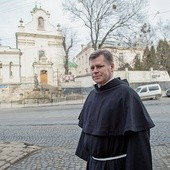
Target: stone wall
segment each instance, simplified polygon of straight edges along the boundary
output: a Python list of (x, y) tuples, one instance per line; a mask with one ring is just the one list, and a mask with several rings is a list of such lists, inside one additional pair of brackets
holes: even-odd
[[(170, 88), (170, 77), (167, 71), (152, 70), (151, 68), (151, 71), (128, 71), (127, 69), (124, 71), (114, 71), (114, 77), (119, 77), (122, 79), (127, 79), (129, 83), (132, 88), (135, 88), (140, 85), (147, 84), (158, 83), (161, 85), (162, 89), (162, 90), (166, 90), (169, 86)], [(92, 87), (94, 83), (90, 75), (83, 75), (85, 76), (80, 76), (75, 78), (76, 83), (77, 82), (81, 82), (81, 89), (82, 87), (87, 88)]]

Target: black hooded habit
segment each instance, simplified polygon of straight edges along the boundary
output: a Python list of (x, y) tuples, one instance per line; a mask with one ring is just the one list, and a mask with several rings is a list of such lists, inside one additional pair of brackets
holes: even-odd
[[(123, 81), (118, 78), (115, 78), (109, 82), (105, 85), (100, 87), (100, 88), (96, 85), (89, 95), (86, 100), (79, 116), (79, 126), (83, 129), (81, 134), (76, 152), (76, 155), (83, 159), (87, 161), (87, 169), (92, 170), (152, 170), (152, 164), (150, 144), (150, 128), (154, 127), (154, 124), (149, 115), (141, 100), (137, 94), (133, 89), (129, 87), (127, 82)], [(123, 154), (127, 154), (127, 156), (119, 159), (106, 161), (102, 161), (94, 160), (91, 156), (98, 158), (105, 158), (118, 156)]]

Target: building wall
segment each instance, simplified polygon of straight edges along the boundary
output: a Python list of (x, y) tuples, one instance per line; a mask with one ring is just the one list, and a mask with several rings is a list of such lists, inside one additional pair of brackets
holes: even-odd
[[(170, 88), (170, 77), (167, 71), (160, 71), (156, 70), (146, 71), (128, 71), (127, 69), (124, 71), (114, 71), (114, 77), (120, 77), (122, 79), (127, 79), (130, 85), (134, 88), (141, 84), (145, 84), (158, 83), (162, 85), (163, 90), (166, 90), (169, 86)], [(75, 81), (81, 83), (81, 87), (88, 88), (88, 87), (92, 87), (95, 83), (92, 79), (90, 75), (88, 73), (87, 75), (81, 76), (76, 77)]]
[(8, 47), (0, 46), (0, 102), (2, 101), (6, 101), (7, 97), (8, 99), (10, 98), (9, 94), (15, 90), (19, 85), (20, 87), (21, 79), (21, 75), (20, 77), (21, 70), (20, 72), (21, 67), (20, 62), (20, 50), (18, 49)]
[(77, 63), (76, 74), (77, 76), (84, 75), (88, 74), (90, 70), (89, 69), (89, 59), (88, 61), (89, 56), (94, 50), (90, 47), (89, 46), (85, 47), (82, 45), (82, 50), (76, 57), (76, 65)]
[(13, 84), (20, 84), (20, 51), (19, 49), (15, 49), (13, 48), (0, 46), (0, 61), (1, 65), (0, 72), (0, 84), (6, 84), (4, 85)]
[[(113, 69), (118, 70), (122, 65), (123, 64), (128, 63), (132, 68), (133, 66), (133, 61), (136, 55), (141, 59), (143, 53), (143, 49), (139, 48), (133, 49), (135, 48), (124, 48), (120, 46), (116, 47), (115, 47), (111, 45), (106, 45), (102, 48), (109, 50), (113, 55), (114, 62), (115, 68)], [(83, 46), (82, 50), (81, 51), (76, 57), (76, 62), (78, 66), (77, 67), (77, 76), (80, 76), (85, 75), (90, 73), (89, 66), (89, 58), (90, 54), (94, 51), (92, 47), (88, 44), (87, 46)]]

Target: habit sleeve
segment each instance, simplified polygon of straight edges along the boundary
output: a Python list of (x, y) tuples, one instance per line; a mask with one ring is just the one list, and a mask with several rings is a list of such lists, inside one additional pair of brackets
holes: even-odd
[(127, 142), (128, 140), (127, 147), (127, 154), (125, 167), (127, 167), (124, 169), (131, 170), (152, 170), (152, 161), (151, 156), (150, 141), (149, 129), (148, 131), (136, 132), (131, 132), (127, 134)]
[(89, 157), (89, 153), (87, 152), (85, 147), (84, 142), (85, 133), (82, 131), (80, 137), (79, 141), (76, 151), (76, 153), (74, 153), (82, 159), (86, 161), (87, 161)]

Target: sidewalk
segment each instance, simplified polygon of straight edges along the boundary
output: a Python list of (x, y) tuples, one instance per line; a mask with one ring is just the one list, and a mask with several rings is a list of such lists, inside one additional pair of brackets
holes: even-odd
[[(0, 142), (0, 170), (5, 170), (9, 168), (10, 166), (28, 156), (32, 153), (36, 151), (41, 149), (40, 147), (27, 144), (28, 143), (18, 142)], [(153, 170), (169, 170), (170, 168), (170, 156), (169, 158), (170, 149), (169, 145), (162, 145), (158, 146), (152, 146), (153, 167)]]
[(18, 142), (0, 142), (0, 170), (4, 170), (9, 167), (16, 162), (24, 158), (30, 154), (42, 148), (36, 146), (30, 145), (26, 143)]

